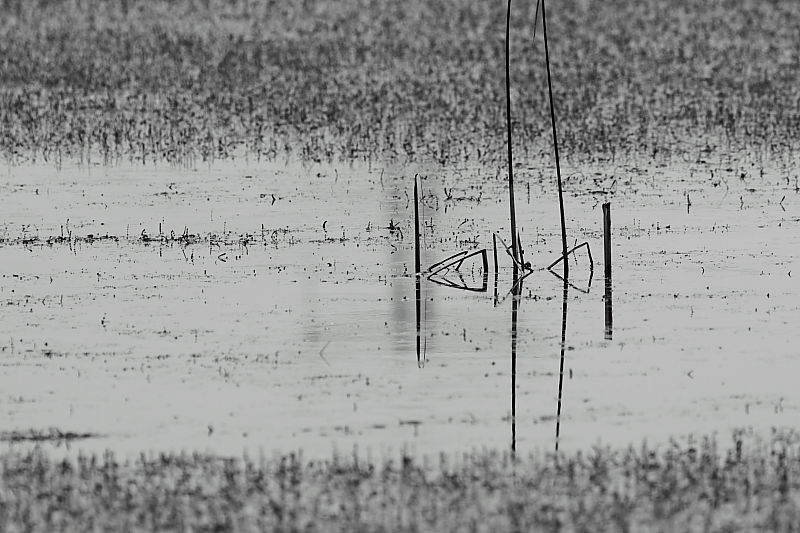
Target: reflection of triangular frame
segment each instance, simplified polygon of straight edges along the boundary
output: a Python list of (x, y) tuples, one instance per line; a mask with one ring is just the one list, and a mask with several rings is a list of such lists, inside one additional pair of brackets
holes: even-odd
[(502, 304), (510, 296), (515, 294), (520, 295), (522, 288), (522, 283), (526, 278), (532, 274), (537, 271), (529, 269), (520, 274), (516, 282), (517, 283), (513, 283), (510, 289), (502, 299), (498, 300), (496, 291), (495, 294), (495, 308), (498, 304)]
[(463, 277), (462, 273), (457, 272), (459, 279), (459, 283), (447, 278), (447, 277), (436, 274), (430, 274), (427, 280), (439, 285), (466, 291), (477, 292), (488, 292), (488, 274), (484, 273), (482, 277), (482, 283), (481, 287), (472, 287), (467, 284)]
[(591, 269), (587, 287), (585, 290), (577, 286), (568, 280), (566, 280), (559, 274), (553, 270), (548, 271), (559, 279), (566, 282), (566, 284), (580, 292), (585, 294), (589, 294), (593, 278), (593, 269)]

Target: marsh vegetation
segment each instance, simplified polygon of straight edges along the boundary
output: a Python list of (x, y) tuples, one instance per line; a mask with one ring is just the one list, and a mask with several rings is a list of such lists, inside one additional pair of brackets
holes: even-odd
[[(379, 158), (422, 159), (448, 164), (470, 161), (490, 166), (504, 160), (504, 9), (492, 3), (452, 0), (433, 4), (420, 0), (400, 5), (387, 0), (346, 0), (342, 2), (164, 1), (4, 1), (0, 8), (1, 150), (10, 161), (63, 159), (200, 161), (245, 153), (268, 158), (291, 156), (323, 161)], [(773, 2), (618, 0), (600, 3), (566, 0), (553, 7), (549, 17), (554, 93), (558, 108), (564, 161), (619, 161), (630, 155), (657, 162), (750, 152), (765, 160), (794, 153), (798, 136), (798, 29), (785, 21), (798, 20), (800, 7), (791, 0)], [(515, 2), (511, 19), (516, 153), (530, 161), (551, 153), (543, 48), (533, 38), (534, 2)]]
[(310, 461), (298, 455), (227, 458), (198, 454), (143, 454), (136, 459), (120, 460), (112, 453), (60, 461), (39, 452), (6, 454), (0, 457), (0, 525), (7, 531), (83, 530), (120, 531), (443, 531), (764, 531), (773, 532), (794, 531), (800, 524), (800, 460), (797, 434), (775, 433), (766, 441), (738, 431), (722, 442), (710, 437), (672, 442), (658, 447), (641, 446), (618, 450), (598, 446), (584, 453), (533, 455), (512, 459), (508, 453), (477, 451), (465, 455), (418, 458), (403, 454), (376, 460), (338, 454), (326, 460)]

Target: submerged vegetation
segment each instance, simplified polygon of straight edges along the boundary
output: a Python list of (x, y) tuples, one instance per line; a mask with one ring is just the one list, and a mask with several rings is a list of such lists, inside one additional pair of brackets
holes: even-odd
[(616, 450), (600, 447), (584, 453), (514, 458), (507, 453), (483, 452), (454, 457), (443, 455), (434, 461), (420, 460), (406, 454), (381, 461), (336, 456), (326, 461), (305, 461), (297, 453), (270, 459), (226, 459), (199, 454), (143, 455), (132, 461), (121, 462), (112, 454), (57, 461), (35, 448), (32, 452), (6, 452), (0, 456), (0, 527), (7, 531), (123, 531), (587, 531), (796, 531), (800, 524), (800, 438), (796, 433), (775, 432), (767, 442), (743, 432), (735, 432), (729, 445), (719, 445), (714, 438), (689, 439), (658, 448)]
[[(0, 149), (7, 160), (163, 160), (178, 162), (246, 155), (269, 158), (291, 155), (314, 160), (395, 157), (450, 163), (472, 161), (484, 164), (504, 163), (504, 9), (493, 3), (464, 0), (393, 2), (385, 0), (258, 2), (247, 0), (2, 1), (0, 9)], [(572, 162), (639, 155), (654, 160), (707, 157), (708, 153), (747, 150), (759, 157), (791, 155), (800, 136), (800, 87), (796, 82), (800, 64), (798, 19), (800, 6), (796, 1), (752, 2), (685, 0), (667, 3), (656, 0), (593, 2), (565, 0), (549, 13), (550, 52), (563, 158)], [(515, 150), (526, 160), (550, 157), (543, 49), (533, 38), (534, 2), (516, 2), (512, 18)]]

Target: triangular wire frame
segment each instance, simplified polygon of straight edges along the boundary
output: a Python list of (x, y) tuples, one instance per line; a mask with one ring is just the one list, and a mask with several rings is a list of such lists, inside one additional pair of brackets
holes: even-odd
[(561, 256), (550, 264), (547, 268), (548, 270), (552, 270), (553, 267), (563, 261), (567, 257), (571, 254), (574, 255), (574, 252), (582, 247), (586, 246), (590, 264), (590, 269), (593, 273), (594, 265), (590, 247), (588, 242), (584, 242), (568, 250), (566, 254)]

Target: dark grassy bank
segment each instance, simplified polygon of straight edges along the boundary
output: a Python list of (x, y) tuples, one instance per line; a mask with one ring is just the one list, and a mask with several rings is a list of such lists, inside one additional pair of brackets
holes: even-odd
[[(451, 162), (504, 160), (503, 69), (504, 5), (466, 0), (392, 2), (387, 0), (299, 1), (274, 2), (202, 0), (3, 0), (0, 4), (0, 151), (10, 159), (82, 157), (182, 160), (227, 157), (245, 152), (273, 158), (288, 152), (308, 159), (395, 157)], [(582, 161), (634, 155), (660, 160), (745, 150), (757, 157), (791, 155), (800, 137), (800, 53), (800, 4), (795, 0), (754, 1), (710, 0), (593, 2), (564, 0), (548, 9), (554, 88), (565, 159)], [(516, 153), (528, 160), (550, 153), (542, 45), (532, 41), (533, 2), (514, 2), (512, 56)]]
[(323, 462), (304, 462), (294, 455), (259, 461), (223, 459), (203, 455), (147, 456), (122, 465), (111, 455), (58, 462), (39, 452), (0, 455), (0, 527), (7, 531), (441, 531), (796, 531), (800, 524), (800, 440), (795, 433), (775, 433), (769, 442), (736, 432), (731, 442), (721, 446), (713, 439), (689, 440), (656, 449), (596, 449), (588, 453), (512, 460), (506, 453), (483, 453), (421, 462), (404, 456), (381, 462), (360, 462), (352, 458), (336, 458)]

